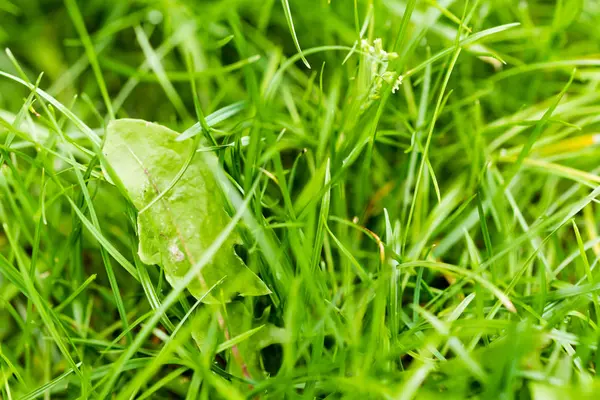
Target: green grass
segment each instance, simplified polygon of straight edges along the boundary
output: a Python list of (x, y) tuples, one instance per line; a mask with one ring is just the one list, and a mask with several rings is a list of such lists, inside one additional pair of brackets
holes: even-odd
[[(600, 319), (598, 265), (600, 258), (600, 3), (594, 0), (330, 0), (93, 1), (0, 0), (0, 86), (0, 399), (174, 398), (189, 399), (510, 399), (591, 399), (600, 387)], [(230, 182), (227, 207), (233, 219), (193, 268), (200, 270), (235, 229), (244, 239), (237, 251), (273, 292), (267, 296), (238, 298), (225, 306), (202, 304), (180, 285), (171, 286), (160, 267), (140, 262), (135, 211), (120, 188), (106, 181), (102, 143), (109, 120), (127, 117), (159, 122), (203, 144), (200, 150), (215, 152)]]

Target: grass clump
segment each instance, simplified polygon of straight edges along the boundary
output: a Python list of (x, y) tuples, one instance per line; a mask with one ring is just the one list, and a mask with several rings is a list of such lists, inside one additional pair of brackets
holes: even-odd
[[(593, 0), (528, 1), (455, 0), (313, 1), (288, 0), (140, 1), (98, 1), (0, 0), (0, 67), (0, 397), (4, 399), (63, 398), (301, 399), (522, 398), (592, 398), (600, 383), (597, 378), (600, 311), (598, 297), (600, 150), (600, 6)], [(132, 117), (158, 123), (183, 134), (177, 139), (216, 156), (226, 198), (207, 196), (206, 201), (222, 201), (231, 218), (213, 233), (216, 238), (191, 269), (210, 263), (221, 244), (239, 235), (236, 252), (268, 288), (269, 294), (206, 304), (170, 279), (160, 265), (146, 265), (140, 258), (138, 216), (148, 210), (135, 208), (111, 173), (102, 149), (110, 120)], [(185, 177), (186, 165), (175, 165), (158, 203)]]

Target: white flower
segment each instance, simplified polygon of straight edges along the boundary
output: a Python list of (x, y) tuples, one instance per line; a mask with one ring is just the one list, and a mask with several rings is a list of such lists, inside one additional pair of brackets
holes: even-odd
[(367, 84), (369, 92), (367, 96), (369, 101), (363, 104), (361, 109), (365, 109), (369, 107), (372, 101), (379, 99), (384, 82), (390, 85), (394, 85), (392, 92), (397, 91), (402, 81), (401, 77), (396, 79), (396, 71), (388, 71), (389, 65), (389, 61), (399, 57), (396, 52), (388, 52), (384, 50), (381, 38), (377, 38), (371, 43), (365, 39), (361, 39), (361, 49), (363, 52), (363, 62), (364, 67), (370, 69), (370, 76)]
[(383, 51), (382, 41), (381, 38), (378, 38), (374, 40), (374, 44), (375, 50), (378, 55), (381, 55)]
[(368, 51), (370, 46), (367, 40), (363, 39), (361, 41), (361, 50), (365, 52), (367, 52)]
[(403, 82), (403, 76), (401, 75), (399, 75), (395, 82), (393, 87), (391, 92), (395, 94), (399, 89)]

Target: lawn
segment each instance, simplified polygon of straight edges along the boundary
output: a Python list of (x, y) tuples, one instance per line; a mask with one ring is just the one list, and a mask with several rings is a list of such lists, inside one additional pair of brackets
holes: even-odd
[(600, 0), (0, 0), (0, 77), (0, 399), (468, 399), (595, 399), (600, 387), (600, 235)]

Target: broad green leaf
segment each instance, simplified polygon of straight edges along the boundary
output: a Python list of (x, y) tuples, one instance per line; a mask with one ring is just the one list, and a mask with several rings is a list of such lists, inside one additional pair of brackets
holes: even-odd
[[(261, 350), (271, 345), (284, 343), (290, 338), (285, 328), (278, 327), (268, 322), (270, 310), (266, 310), (260, 318), (256, 319), (250, 310), (242, 303), (238, 301), (226, 305), (225, 321), (227, 325), (229, 335), (231, 339), (227, 340), (223, 337), (216, 349), (216, 353), (229, 349), (235, 344), (247, 370), (253, 378), (266, 377), (268, 373), (263, 366), (263, 361), (261, 355)], [(211, 312), (210, 308), (201, 309), (194, 322), (195, 326), (192, 336), (200, 348), (204, 347), (208, 332), (205, 328), (211, 324), (211, 319), (215, 318), (215, 314)], [(240, 365), (234, 361), (227, 364), (227, 370), (231, 375), (242, 376), (243, 372)]]
[[(139, 256), (144, 263), (161, 265), (170, 284), (175, 285), (211, 244), (231, 219), (224, 209), (224, 197), (214, 172), (219, 167), (217, 157), (209, 152), (196, 152), (188, 167), (173, 187), (172, 183), (195, 150), (193, 140), (175, 141), (179, 134), (165, 127), (141, 120), (121, 119), (109, 123), (103, 150), (106, 160), (123, 185), (127, 195), (138, 211)], [(256, 296), (268, 294), (270, 290), (243, 262), (235, 253), (234, 246), (241, 243), (239, 237), (233, 233), (226, 241), (209, 265), (205, 266), (197, 278), (187, 288), (197, 298), (202, 297), (211, 286), (224, 278), (224, 282), (218, 287), (215, 294), (207, 297), (207, 302), (227, 301), (237, 294), (244, 296)]]

